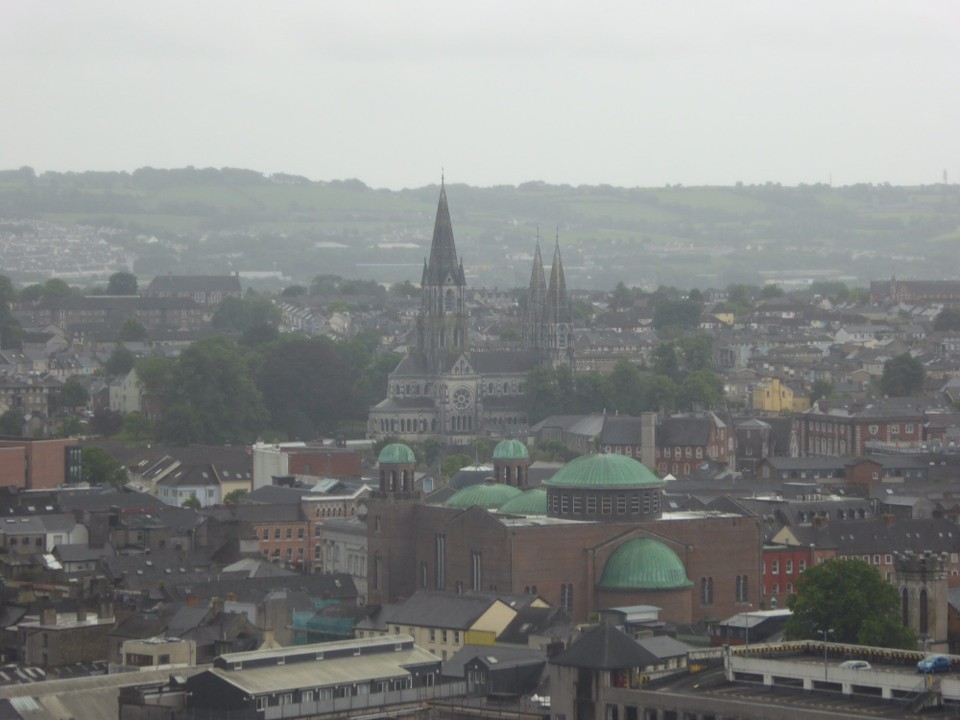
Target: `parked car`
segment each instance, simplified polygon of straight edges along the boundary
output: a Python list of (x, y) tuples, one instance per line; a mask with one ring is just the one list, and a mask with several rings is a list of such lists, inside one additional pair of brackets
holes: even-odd
[(924, 673), (950, 672), (952, 663), (948, 656), (940, 654), (935, 654), (927, 656), (917, 663), (918, 672)]
[(870, 670), (871, 666), (869, 662), (863, 660), (851, 659), (838, 664), (840, 668), (849, 669)]

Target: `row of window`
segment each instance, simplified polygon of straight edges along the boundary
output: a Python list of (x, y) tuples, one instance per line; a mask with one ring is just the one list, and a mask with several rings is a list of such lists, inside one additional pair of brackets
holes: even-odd
[[(792, 559), (787, 559), (784, 563), (784, 575), (792, 575), (794, 572), (794, 563)], [(780, 560), (771, 560), (771, 575), (780, 575)], [(798, 562), (798, 573), (804, 572), (806, 568), (806, 560), (801, 558)], [(766, 563), (764, 563), (764, 570), (766, 570)]]
[[(273, 529), (273, 539), (280, 540), (282, 532), (280, 527)], [(263, 531), (263, 540), (271, 540), (271, 529), (266, 527)], [(285, 533), (285, 539), (289, 540), (293, 538), (293, 528), (287, 527)], [(305, 536), (305, 531), (303, 527), (299, 527), (297, 530), (297, 538), (302, 540)]]
[(661, 449), (657, 448), (657, 454), (667, 459), (675, 458), (680, 460), (684, 457), (693, 459), (694, 455), (698, 459), (703, 459), (704, 455), (703, 447), (677, 447), (674, 449), (667, 447)]
[[(700, 579), (700, 602), (701, 606), (712, 606), (714, 603), (714, 580), (712, 576), (705, 576)], [(749, 580), (747, 575), (737, 575), (735, 583), (735, 603), (744, 603), (749, 602)]]
[[(629, 506), (629, 514), (636, 515), (641, 513), (646, 514), (659, 512), (660, 506), (660, 491), (647, 491), (642, 493), (619, 494), (614, 497), (608, 494), (599, 496), (599, 507), (601, 515), (627, 515)], [(598, 510), (598, 497), (595, 493), (586, 496), (551, 493), (549, 497), (551, 512), (556, 515), (579, 515), (585, 512), (589, 515), (596, 515)]]
[[(299, 691), (256, 697), (256, 709), (262, 711), (269, 707), (329, 701), (335, 699), (370, 695), (413, 688), (412, 678), (395, 678), (387, 680), (375, 680), (368, 683), (361, 683)], [(428, 684), (432, 684), (432, 676), (428, 676)]]

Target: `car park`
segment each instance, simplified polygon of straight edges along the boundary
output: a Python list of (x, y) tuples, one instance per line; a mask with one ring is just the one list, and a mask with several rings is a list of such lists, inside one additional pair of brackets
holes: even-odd
[(870, 663), (864, 660), (851, 659), (840, 663), (839, 668), (848, 669), (868, 670), (872, 669)]
[(952, 664), (951, 660), (948, 656), (940, 654), (935, 654), (927, 656), (917, 663), (917, 672), (926, 673), (949, 672)]

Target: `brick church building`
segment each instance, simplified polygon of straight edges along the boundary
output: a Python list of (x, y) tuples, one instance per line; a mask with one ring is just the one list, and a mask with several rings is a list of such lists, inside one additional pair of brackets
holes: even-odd
[(467, 445), (477, 436), (490, 435), (504, 437), (525, 435), (529, 426), (523, 401), (527, 373), (540, 364), (570, 364), (573, 356), (573, 329), (559, 245), (555, 248), (549, 283), (547, 284), (538, 241), (522, 328), (523, 349), (515, 351), (470, 351), (466, 296), (466, 279), (462, 261), (457, 255), (445, 188), (442, 183), (429, 259), (425, 260), (421, 282), (421, 305), (417, 321), (415, 343), (388, 378), (387, 397), (369, 411), (368, 436), (375, 439), (390, 437), (413, 443), (436, 437), (451, 445)]
[(493, 476), (485, 483), (469, 486), (441, 501), (424, 498), (414, 479), (415, 454), (400, 442), (386, 446), (380, 454), (380, 485), (368, 501), (368, 574), (370, 602), (395, 602), (422, 590), (461, 592), (486, 591), (536, 594), (567, 611), (575, 621), (586, 621), (593, 612), (609, 607), (649, 604), (662, 608), (661, 617), (665, 622), (686, 623), (722, 618), (760, 606), (761, 574), (761, 534), (756, 520), (717, 511), (665, 512), (662, 502), (663, 482), (634, 458), (614, 454), (584, 455), (564, 466), (538, 488), (527, 488), (528, 455), (525, 446), (517, 440), (504, 440), (494, 449)]

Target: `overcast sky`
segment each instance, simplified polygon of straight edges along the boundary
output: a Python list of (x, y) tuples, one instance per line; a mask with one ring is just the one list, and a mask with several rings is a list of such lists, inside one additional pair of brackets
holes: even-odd
[(357, 178), (374, 187), (417, 187), (438, 181), (443, 167), (449, 182), (486, 186), (540, 180), (553, 183), (647, 186), (750, 183), (881, 182), (920, 184), (960, 180), (960, 4), (957, 0), (750, 0), (576, 2), (364, 0), (248, 2), (237, 0), (39, 2), (35, 0), (3, 0), (0, 24), (0, 169), (32, 165), (37, 171), (132, 170), (138, 167), (228, 166), (304, 175), (315, 180)]

